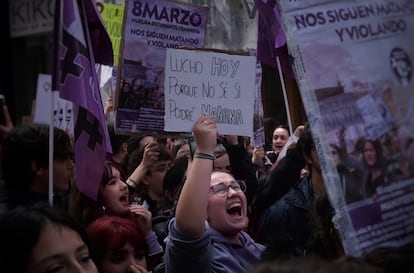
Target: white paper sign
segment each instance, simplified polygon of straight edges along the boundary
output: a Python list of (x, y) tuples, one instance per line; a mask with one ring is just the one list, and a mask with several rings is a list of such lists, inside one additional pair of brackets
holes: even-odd
[(194, 122), (201, 116), (211, 116), (216, 120), (220, 134), (248, 136), (253, 135), (253, 120), (256, 67), (256, 61), (255, 56), (245, 56), (207, 51), (172, 49), (167, 49), (164, 86), (165, 98), (165, 131), (176, 132), (191, 132)]
[[(45, 124), (50, 124), (52, 112), (52, 100), (51, 79), (51, 75), (43, 74), (39, 74), (38, 76), (36, 98), (36, 106), (34, 118), (34, 123)], [(53, 101), (54, 99), (53, 119), (53, 123), (55, 127), (62, 129), (71, 134), (73, 133), (73, 105), (70, 101), (60, 98), (58, 91), (54, 91)]]

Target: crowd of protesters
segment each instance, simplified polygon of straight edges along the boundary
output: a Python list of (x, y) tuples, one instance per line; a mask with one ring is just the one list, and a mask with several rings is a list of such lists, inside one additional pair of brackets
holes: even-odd
[[(192, 135), (195, 142), (193, 148), (186, 138), (173, 139), (152, 135), (117, 135), (110, 126), (109, 130), (113, 153), (105, 162), (96, 199), (91, 199), (77, 189), (72, 143), (68, 133), (54, 127), (53, 182), (53, 206), (49, 199), (49, 127), (44, 125), (13, 125), (5, 105), (6, 124), (0, 126), (2, 139), (0, 197), (0, 267), (2, 272), (96, 272), (103, 273), (142, 272), (326, 272), (327, 267), (342, 272), (410, 272), (413, 255), (413, 247), (386, 248), (355, 258), (346, 255), (332, 220), (334, 213), (325, 190), (324, 182), (309, 124), (298, 126), (292, 139), (287, 126), (278, 126), (273, 130), (272, 149), (266, 152), (263, 147), (246, 147), (243, 137), (226, 136), (217, 141), (219, 134), (215, 120), (207, 116), (199, 118), (194, 124)], [(393, 174), (406, 175), (408, 169), (398, 170), (398, 164), (384, 165), (385, 155), (376, 141), (362, 140), (360, 155), (352, 155), (343, 148), (341, 134), (336, 145), (332, 145), (332, 155), (344, 179), (341, 183), (345, 193), (350, 192), (345, 198), (349, 203), (373, 196), (373, 188), (391, 180)], [(348, 162), (352, 159), (361, 163), (354, 166)]]

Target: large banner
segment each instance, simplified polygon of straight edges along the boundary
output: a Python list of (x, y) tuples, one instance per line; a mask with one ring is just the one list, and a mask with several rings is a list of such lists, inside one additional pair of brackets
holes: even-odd
[(164, 132), (164, 68), (167, 48), (173, 48), (177, 49), (182, 46), (192, 48), (203, 48), (205, 43), (205, 33), (207, 22), (208, 9), (205, 7), (164, 0), (128, 0), (126, 6), (121, 51), (117, 83), (115, 128), (117, 133), (133, 133), (148, 132), (160, 134)]
[[(344, 0), (340, 1), (302, 0), (302, 1), (278, 1), (289, 49), (294, 62), (295, 73), (313, 134), (327, 190), (336, 213), (334, 218), (339, 230), (346, 253), (353, 255), (360, 255), (372, 249), (388, 246), (400, 246), (414, 241), (414, 96), (412, 75), (414, 56), (414, 1), (400, 0)], [(341, 155), (338, 161), (333, 161), (334, 146)]]

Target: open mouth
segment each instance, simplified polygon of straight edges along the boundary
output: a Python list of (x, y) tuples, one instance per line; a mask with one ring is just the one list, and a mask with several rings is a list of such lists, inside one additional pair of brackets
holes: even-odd
[(242, 212), (242, 208), (240, 204), (239, 203), (235, 203), (231, 205), (230, 205), (228, 209), (227, 208), (227, 213), (232, 216), (241, 216)]
[(127, 203), (128, 203), (129, 199), (128, 201), (128, 194), (125, 194), (123, 195), (118, 199), (122, 202)]

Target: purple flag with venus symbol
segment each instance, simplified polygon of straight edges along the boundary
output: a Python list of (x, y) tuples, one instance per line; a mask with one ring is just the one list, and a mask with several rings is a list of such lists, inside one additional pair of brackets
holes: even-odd
[(107, 153), (112, 153), (103, 107), (95, 65), (95, 61), (102, 64), (112, 65), (113, 61), (112, 45), (101, 18), (93, 0), (57, 0), (55, 10), (54, 39), (53, 68), (52, 80), (53, 90), (59, 91), (61, 97), (74, 103), (74, 145), (76, 169), (76, 182), (79, 190), (92, 199), (97, 199), (100, 182)]

